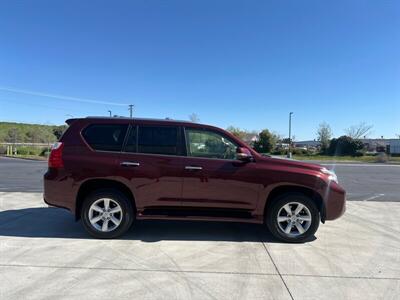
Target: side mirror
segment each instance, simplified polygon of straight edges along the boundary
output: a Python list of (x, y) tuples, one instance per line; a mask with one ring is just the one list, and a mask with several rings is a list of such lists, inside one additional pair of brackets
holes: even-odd
[(253, 161), (253, 157), (250, 151), (246, 148), (242, 147), (238, 147), (236, 153), (236, 159), (242, 161), (247, 162), (249, 162)]

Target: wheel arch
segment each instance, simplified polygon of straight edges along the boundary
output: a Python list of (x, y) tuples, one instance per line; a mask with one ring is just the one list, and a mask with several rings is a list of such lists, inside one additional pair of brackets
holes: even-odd
[(323, 199), (319, 193), (308, 187), (302, 186), (286, 184), (288, 185), (284, 185), (278, 186), (272, 189), (268, 194), (265, 205), (264, 210), (264, 216), (266, 216), (268, 210), (273, 203), (275, 199), (279, 196), (290, 193), (300, 193), (309, 197), (315, 202), (320, 213), (322, 223), (326, 222), (325, 221), (325, 212), (324, 208)]
[(121, 192), (130, 199), (134, 210), (136, 210), (135, 198), (131, 190), (128, 186), (121, 182), (116, 180), (108, 179), (91, 179), (84, 182), (80, 187), (77, 193), (76, 200), (75, 212), (75, 216), (76, 220), (79, 220), (81, 216), (81, 211), (84, 200), (89, 194), (96, 190), (103, 189), (115, 189)]

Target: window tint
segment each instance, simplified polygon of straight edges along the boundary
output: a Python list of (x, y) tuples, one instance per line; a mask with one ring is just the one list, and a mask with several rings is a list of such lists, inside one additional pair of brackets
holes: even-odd
[(230, 159), (236, 159), (236, 153), (237, 145), (232, 142), (222, 135), (216, 132), (204, 130), (192, 129), (186, 129), (186, 136), (188, 156), (209, 158)]
[(137, 126), (132, 126), (130, 130), (129, 135), (127, 139), (126, 146), (125, 144), (124, 151), (127, 152), (136, 152), (137, 150)]
[(122, 146), (125, 136), (128, 125), (118, 124), (94, 124), (86, 128), (83, 133), (83, 136), (86, 141), (92, 148), (96, 150), (109, 151), (121, 151)]
[(178, 155), (178, 128), (176, 127), (139, 126), (138, 133), (138, 152), (141, 153), (161, 154), (172, 155)]

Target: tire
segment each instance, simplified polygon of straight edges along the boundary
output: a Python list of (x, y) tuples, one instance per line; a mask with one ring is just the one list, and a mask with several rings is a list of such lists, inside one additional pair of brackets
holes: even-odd
[[(119, 191), (114, 189), (104, 189), (95, 191), (87, 196), (84, 201), (81, 212), (81, 216), (84, 227), (91, 236), (102, 239), (110, 239), (118, 237), (127, 232), (131, 226), (135, 218), (135, 216), (132, 204), (129, 198)], [(108, 204), (108, 210), (106, 202)]]
[[(315, 233), (319, 227), (320, 219), (319, 211), (314, 201), (309, 197), (300, 193), (287, 193), (274, 199), (272, 204), (267, 211), (265, 222), (272, 235), (281, 241), (293, 243), (300, 243), (309, 240)], [(301, 209), (297, 215), (295, 215), (297, 208)]]

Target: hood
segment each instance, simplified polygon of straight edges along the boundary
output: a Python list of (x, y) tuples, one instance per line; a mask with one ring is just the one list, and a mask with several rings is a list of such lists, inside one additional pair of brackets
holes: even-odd
[(300, 161), (289, 159), (284, 158), (266, 157), (262, 157), (261, 160), (269, 163), (270, 164), (272, 163), (277, 165), (290, 167), (307, 169), (310, 170), (319, 171), (324, 168), (324, 167), (318, 164), (311, 163)]

